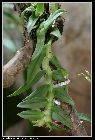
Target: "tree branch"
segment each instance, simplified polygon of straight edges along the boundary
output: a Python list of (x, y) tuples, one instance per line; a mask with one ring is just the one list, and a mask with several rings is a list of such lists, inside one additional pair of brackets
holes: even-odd
[[(5, 65), (3, 67), (3, 88), (6, 88), (11, 86), (11, 84), (12, 86), (17, 76), (20, 72), (26, 68), (30, 60), (33, 49), (33, 45), (32, 41), (31, 41), (26, 27), (26, 23), (25, 22), (23, 28), (24, 32), (23, 30), (24, 40), (24, 47), (22, 48), (18, 51), (17, 52), (15, 56)], [(20, 9), (22, 8), (21, 6), (23, 5), (20, 5), (17, 3), (14, 4), (15, 10), (17, 10), (20, 15), (20, 11), (21, 13)]]
[(70, 116), (71, 116), (71, 119), (73, 124), (73, 128), (71, 132), (73, 136), (87, 136), (87, 133), (85, 129), (81, 123), (78, 117), (75, 112), (72, 112)]
[(64, 103), (62, 101), (61, 106), (64, 110), (65, 108), (65, 112), (66, 111), (68, 115), (70, 115), (72, 123), (72, 128), (71, 132), (72, 136), (87, 136), (87, 133), (81, 122), (76, 113), (72, 106), (68, 105), (70, 104)]

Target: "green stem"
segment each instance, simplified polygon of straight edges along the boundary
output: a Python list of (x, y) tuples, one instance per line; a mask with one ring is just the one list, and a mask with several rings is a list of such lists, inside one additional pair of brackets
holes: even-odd
[(46, 107), (45, 112), (44, 110), (45, 118), (44, 119), (46, 124), (49, 126), (49, 122), (53, 121), (52, 120), (51, 116), (52, 116), (51, 112), (52, 114), (51, 110), (53, 103), (54, 93), (53, 95), (53, 90), (52, 75), (52, 71), (49, 65), (49, 61), (51, 60), (52, 56), (51, 44), (51, 40), (50, 40), (47, 45), (46, 50), (46, 55), (43, 60), (42, 64), (43, 70), (47, 71), (46, 72), (45, 81), (45, 83), (50, 85), (49, 92), (48, 90), (47, 97), (48, 105)]

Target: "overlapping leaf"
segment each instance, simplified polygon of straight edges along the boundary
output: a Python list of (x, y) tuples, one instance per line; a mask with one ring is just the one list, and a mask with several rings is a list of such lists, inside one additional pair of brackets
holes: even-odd
[(68, 76), (68, 74), (66, 70), (64, 69), (56, 69), (58, 70), (53, 70), (52, 77), (54, 80), (64, 81), (66, 79), (63, 77)]
[(7, 97), (17, 96), (20, 95), (20, 94), (25, 92), (26, 91), (34, 84), (39, 80), (40, 80), (40, 79), (44, 74), (45, 71), (41, 70), (43, 71), (39, 71), (36, 75), (36, 76), (31, 79), (28, 83), (26, 83), (18, 89), (12, 94)]
[(36, 16), (39, 16), (43, 14), (44, 10), (44, 3), (37, 3), (35, 13)]
[(50, 124), (52, 129), (59, 131), (63, 129), (64, 131), (64, 126), (63, 128), (56, 124), (56, 123), (53, 122)]
[(51, 34), (51, 35), (55, 36), (59, 39), (61, 39), (61, 34), (58, 28), (57, 28), (49, 34)]
[(48, 101), (44, 98), (46, 97), (34, 97), (36, 98), (28, 99), (18, 104), (17, 107), (24, 108), (28, 108), (34, 110), (38, 109), (43, 108), (46, 106), (47, 102)]
[(74, 106), (74, 102), (68, 93), (66, 86), (62, 87), (54, 88), (55, 96), (55, 98), (59, 99), (60, 101), (65, 102), (73, 106)]
[[(40, 33), (40, 37), (37, 38), (37, 44), (34, 52), (32, 56), (32, 60), (36, 59), (43, 51), (45, 48), (44, 42), (43, 42), (45, 38), (45, 34), (43, 32), (42, 36)], [(42, 42), (42, 40), (43, 40), (43, 41)]]
[(21, 111), (23, 112), (16, 114), (22, 118), (30, 120), (37, 120), (42, 118), (43, 117), (43, 113), (40, 111), (29, 110), (25, 111)]
[(50, 62), (54, 65), (57, 67), (55, 68), (63, 68), (60, 63), (56, 56), (53, 54), (53, 56)]
[(83, 113), (81, 113), (77, 112), (77, 114), (80, 120), (85, 120), (91, 122), (91, 116), (87, 114)]
[(33, 79), (33, 76), (34, 78), (36, 74), (41, 65), (43, 59), (45, 55), (45, 50), (43, 50), (43, 52), (37, 57), (36, 58), (36, 59), (31, 61), (28, 67), (27, 72), (27, 83), (32, 80), (30, 79)]
[[(33, 54), (32, 59), (33, 60), (40, 54), (44, 46), (44, 43), (43, 45), (45, 38), (45, 34), (47, 30), (52, 23), (59, 15), (63, 13), (63, 10), (59, 9), (58, 11), (54, 12), (54, 14), (50, 15), (50, 16), (46, 21), (42, 22), (37, 32), (37, 44), (35, 50)], [(57, 31), (53, 33), (54, 35), (54, 33), (57, 34), (58, 33), (58, 29)]]
[(71, 130), (72, 126), (72, 123), (70, 117), (71, 116), (66, 115), (65, 111), (63, 111), (60, 107), (54, 106), (52, 109), (52, 119), (53, 119), (60, 122), (64, 125), (70, 128)]
[(50, 12), (53, 13), (58, 9), (59, 5), (58, 3), (50, 3), (49, 8)]
[(33, 28), (34, 30), (34, 27), (37, 27), (35, 25), (38, 19), (38, 17), (33, 18), (32, 14), (29, 18), (28, 24), (27, 25), (27, 29), (29, 33), (30, 33)]
[(24, 16), (25, 12), (31, 12), (35, 11), (35, 9), (32, 4), (31, 6), (26, 8), (21, 14), (21, 21), (25, 20), (24, 19)]
[(58, 17), (65, 11), (63, 9), (60, 9), (56, 10), (53, 14), (52, 13), (46, 21), (44, 21), (44, 27), (46, 31), (49, 27), (57, 17)]
[(49, 89), (49, 85), (43, 85), (41, 86), (37, 89), (31, 93), (31, 94), (24, 99), (23, 100), (23, 101), (34, 98), (35, 97), (40, 97), (45, 96)]

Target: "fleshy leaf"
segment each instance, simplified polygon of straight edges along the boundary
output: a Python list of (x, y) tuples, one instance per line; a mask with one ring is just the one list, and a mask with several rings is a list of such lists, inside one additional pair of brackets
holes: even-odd
[(59, 8), (59, 4), (57, 3), (50, 3), (49, 8), (50, 12), (53, 13)]
[(12, 94), (7, 97), (17, 96), (26, 91), (34, 84), (39, 80), (40, 80), (40, 78), (44, 75), (44, 71), (42, 70), (43, 71), (39, 71), (34, 78), (33, 78), (27, 83), (22, 86), (18, 89)]
[[(8, 97), (18, 96), (19, 95), (27, 90), (28, 90), (28, 85), (24, 84), (24, 85), (17, 89), (14, 93), (7, 96)], [(30, 87), (30, 86), (29, 85), (29, 87)]]
[(55, 130), (59, 131), (63, 129), (63, 130), (65, 129), (61, 127), (57, 124), (53, 122), (50, 124), (52, 129)]
[(58, 70), (53, 70), (52, 76), (54, 80), (58, 80), (63, 81), (66, 79), (63, 77), (68, 76), (68, 74), (66, 70), (64, 69), (56, 69)]
[(31, 82), (34, 84), (41, 79), (44, 74), (45, 74), (45, 70), (40, 70), (36, 75)]
[(33, 60), (41, 53), (44, 46), (43, 42), (44, 44), (45, 34), (48, 28), (52, 23), (59, 15), (63, 13), (63, 10), (61, 9), (58, 10), (53, 13), (55, 14), (50, 15), (50, 16), (46, 21), (42, 22), (42, 23), (39, 28), (37, 32), (37, 43), (36, 48), (33, 54), (32, 59)]
[(21, 14), (21, 21), (25, 20), (24, 19), (24, 16), (25, 12), (33, 12), (35, 9), (32, 4), (31, 6), (26, 8)]
[(36, 11), (35, 12), (36, 16), (39, 16), (43, 14), (44, 10), (44, 3), (37, 3), (36, 7)]
[(34, 91), (28, 96), (24, 99), (23, 98), (23, 102), (25, 100), (31, 99), (35, 97), (45, 96), (48, 91), (49, 87), (49, 85), (43, 85)]
[(40, 47), (36, 45), (36, 46), (35, 50), (32, 56), (32, 60), (36, 59), (41, 53), (44, 47), (44, 45), (40, 45)]
[(28, 24), (27, 25), (27, 29), (30, 34), (31, 30), (35, 27), (34, 26), (36, 23), (38, 19), (38, 17), (34, 18), (33, 18), (32, 14), (29, 18)]
[(55, 36), (59, 39), (61, 39), (61, 34), (58, 28), (56, 29), (50, 33), (51, 35)]
[(42, 53), (44, 49), (45, 51), (46, 49), (49, 45), (48, 43), (44, 45), (45, 35), (45, 31), (43, 29), (43, 31), (38, 33), (37, 38), (37, 42), (35, 50), (32, 56), (32, 60), (34, 60), (37, 56), (38, 58), (38, 55)]
[(68, 93), (66, 86), (62, 87), (54, 88), (55, 96), (55, 98), (59, 99), (60, 101), (65, 102), (73, 106), (74, 106), (74, 102)]
[(27, 69), (27, 84), (32, 78), (33, 80), (33, 76), (34, 78), (36, 74), (37, 73), (39, 68), (40, 68), (42, 61), (45, 55), (45, 51), (44, 49), (42, 53), (41, 51), (41, 55), (40, 53), (38, 57), (36, 57), (36, 59), (31, 61)]
[(54, 65), (57, 67), (55, 68), (62, 68), (62, 67), (59, 61), (55, 55), (53, 53), (53, 56), (50, 62)]
[(83, 120), (91, 122), (91, 116), (87, 114), (77, 112), (77, 114), (80, 120)]
[(70, 117), (71, 116), (66, 115), (65, 111), (63, 111), (60, 107), (54, 106), (52, 109), (52, 119), (57, 120), (55, 121), (59, 121), (64, 125), (70, 128), (71, 130), (72, 126), (72, 123)]
[(60, 16), (64, 11), (63, 9), (60, 9), (56, 10), (53, 14), (52, 13), (46, 21), (44, 21), (44, 27), (46, 31), (48, 28), (56, 18)]
[(28, 108), (34, 110), (38, 109), (43, 108), (46, 106), (47, 102), (45, 98), (43, 97), (34, 97), (36, 98), (29, 99), (22, 102), (17, 105), (17, 107), (24, 108)]
[(41, 119), (43, 117), (43, 113), (41, 111), (27, 110), (28, 111), (23, 111), (17, 114), (19, 116), (22, 118), (30, 120), (34, 120)]
[(27, 77), (27, 83), (30, 79), (32, 74), (32, 78), (35, 74), (37, 70), (38, 72), (38, 69), (41, 65), (43, 59), (45, 55), (46, 49), (46, 48), (50, 46), (50, 44), (49, 43), (51, 42), (47, 43), (46, 45), (42, 46), (39, 47), (38, 45), (37, 48), (36, 47), (34, 54), (33, 52), (32, 61), (31, 60), (30, 64), (28, 68)]

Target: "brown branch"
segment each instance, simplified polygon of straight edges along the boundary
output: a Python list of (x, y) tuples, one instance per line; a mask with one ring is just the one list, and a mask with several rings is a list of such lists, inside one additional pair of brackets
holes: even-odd
[(78, 117), (75, 112), (71, 112), (71, 116), (70, 114), (73, 125), (73, 128), (71, 132), (73, 136), (87, 136), (87, 133), (84, 127), (81, 123)]
[(18, 51), (17, 52), (15, 56), (4, 66), (3, 67), (3, 87), (6, 88), (11, 86), (14, 82), (18, 74), (27, 67), (28, 64), (32, 53), (32, 48), (30, 44), (30, 42), (27, 42), (25, 46)]
[[(22, 48), (18, 51), (17, 52), (15, 56), (5, 65), (3, 67), (3, 88), (6, 88), (11, 86), (11, 84), (12, 86), (14, 82), (19, 73), (26, 68), (30, 60), (33, 49), (33, 45), (31, 40), (30, 42), (30, 38), (28, 33), (27, 31), (26, 24), (25, 22), (23, 27), (24, 33), (23, 31), (24, 39), (24, 47)], [(14, 4), (15, 10), (17, 10), (20, 15), (21, 10), (20, 12), (20, 9), (22, 5), (16, 4), (16, 3)]]
[(66, 111), (68, 115), (70, 115), (72, 123), (72, 128), (71, 132), (72, 136), (87, 136), (87, 133), (85, 129), (81, 123), (81, 122), (73, 108), (73, 107), (66, 103), (63, 103), (62, 101), (61, 106), (64, 110), (65, 108), (65, 112)]

